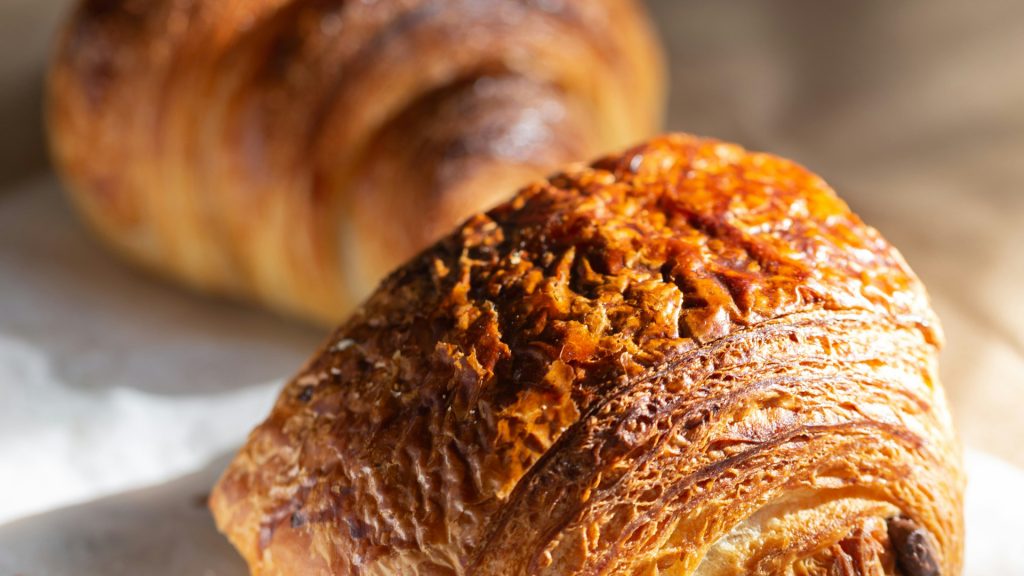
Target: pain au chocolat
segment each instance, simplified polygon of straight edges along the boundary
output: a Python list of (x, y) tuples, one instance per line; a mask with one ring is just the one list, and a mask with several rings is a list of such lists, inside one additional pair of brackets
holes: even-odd
[(245, 557), (253, 574), (558, 575), (625, 574), (957, 575), (961, 567), (963, 478), (959, 449), (936, 371), (941, 332), (922, 285), (895, 249), (850, 211), (823, 180), (793, 162), (712, 140), (674, 134), (529, 186), (489, 213), (477, 215), (392, 274), (286, 386), (268, 419), (256, 429), (221, 479), (210, 500), (218, 525)]

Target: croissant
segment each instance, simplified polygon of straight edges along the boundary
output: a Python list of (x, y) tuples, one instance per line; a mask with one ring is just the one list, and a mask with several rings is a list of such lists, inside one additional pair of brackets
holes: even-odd
[(244, 556), (253, 574), (474, 574), (624, 574), (957, 575), (961, 567), (963, 477), (959, 449), (936, 368), (942, 332), (921, 284), (896, 250), (855, 216), (822, 179), (790, 161), (712, 140), (675, 134), (560, 174), (471, 219), (389, 276), (285, 388), (268, 419), (252, 433), (211, 494), (216, 523)]
[(504, 199), (519, 187), (559, 166), (648, 137), (659, 123), (662, 106), (661, 55), (641, 5), (631, 0), (81, 0), (59, 42), (49, 77), (48, 125), (55, 163), (81, 212), (105, 240), (132, 259), (200, 289), (254, 299), (284, 311), (336, 324), (388, 273), (470, 214)]

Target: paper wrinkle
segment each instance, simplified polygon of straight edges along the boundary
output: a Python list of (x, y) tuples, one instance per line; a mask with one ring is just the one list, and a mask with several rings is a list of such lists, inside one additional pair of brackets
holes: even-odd
[(0, 382), (3, 388), (3, 400), (0, 404), (0, 462), (6, 463), (0, 499), (0, 523), (26, 515), (162, 481), (197, 470), (218, 455), (236, 447), (269, 410), (282, 383), (273, 382), (234, 391), (204, 395), (167, 396), (121, 387), (89, 391), (78, 390), (57, 379), (45, 354), (35, 347), (0, 333)]

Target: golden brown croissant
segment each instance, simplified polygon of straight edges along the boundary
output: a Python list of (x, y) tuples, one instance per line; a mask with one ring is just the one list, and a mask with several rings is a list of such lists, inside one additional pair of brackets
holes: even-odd
[(277, 308), (328, 321), (339, 321), (385, 274), (467, 217), (560, 165), (640, 140), (657, 128), (662, 105), (660, 53), (639, 4), (625, 0), (83, 0), (69, 21), (50, 73), (49, 124), (54, 158), (79, 207), (102, 236), (131, 258), (200, 288), (256, 298)]
[(850, 212), (823, 180), (792, 162), (711, 140), (672, 135), (527, 188), (487, 214), (478, 215), (388, 277), (281, 394), (275, 407), (225, 472), (210, 500), (218, 525), (243, 554), (254, 574), (579, 574), (957, 575), (961, 566), (963, 478), (958, 447), (936, 371), (941, 332), (922, 285), (893, 247)]

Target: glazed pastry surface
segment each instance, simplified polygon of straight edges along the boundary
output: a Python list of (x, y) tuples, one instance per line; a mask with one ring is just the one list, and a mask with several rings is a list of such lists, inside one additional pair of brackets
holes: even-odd
[(378, 284), (382, 277), (472, 214), (509, 197), (518, 188), (560, 166), (636, 142), (656, 131), (662, 110), (661, 54), (641, 4), (626, 0), (81, 0), (64, 30), (49, 75), (48, 125), (54, 160), (74, 201), (95, 230), (121, 253), (155, 271), (204, 290), (250, 298), (287, 312), (336, 325)]
[(254, 431), (218, 484), (210, 500), (218, 525), (247, 560), (253, 574), (628, 574), (957, 575), (961, 566), (963, 478), (958, 448), (936, 369), (941, 332), (922, 286), (897, 251), (849, 210), (822, 179), (792, 162), (717, 141), (673, 134), (525, 188), (510, 201), (471, 219), (388, 277), (282, 392), (268, 419)]

